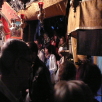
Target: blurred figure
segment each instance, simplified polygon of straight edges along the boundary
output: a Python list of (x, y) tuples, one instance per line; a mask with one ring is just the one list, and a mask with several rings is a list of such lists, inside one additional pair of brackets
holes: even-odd
[(58, 55), (58, 49), (59, 39), (57, 35), (55, 33), (53, 37), (51, 40), (51, 45), (55, 46), (56, 52)]
[(29, 90), (28, 96), (29, 95), (30, 95), (31, 100), (29, 100), (29, 96), (28, 97), (28, 100), (26, 97), (26, 102), (30, 102), (28, 101), (33, 102), (52, 102), (53, 98), (53, 93), (51, 81), (50, 77), (50, 73), (48, 69), (43, 62), (39, 59), (37, 55), (38, 53), (38, 49), (37, 45), (33, 42), (30, 42), (26, 45), (28, 45), (32, 52), (33, 59), (34, 65), (32, 67), (32, 71), (30, 75), (30, 79), (29, 83), (30, 81), (29, 85), (30, 83)]
[(58, 48), (63, 47), (63, 50), (67, 50), (68, 48), (64, 37), (61, 37), (59, 43)]
[(76, 75), (76, 79), (84, 81), (90, 88), (92, 91), (94, 96), (97, 95), (97, 92), (100, 87), (102, 83), (101, 76), (101, 72), (97, 65), (87, 62), (85, 62), (81, 64), (79, 69), (78, 70)]
[(71, 80), (75, 80), (76, 72), (76, 68), (74, 64), (72, 62), (68, 61), (64, 61), (60, 66), (60, 67), (57, 72), (56, 75), (56, 83), (62, 80), (66, 80), (67, 81)]
[(50, 43), (50, 39), (47, 34), (44, 34), (43, 43), (43, 48), (47, 45), (51, 44)]
[(90, 89), (85, 83), (81, 81), (74, 80), (72, 81), (61, 81), (56, 84), (54, 88), (55, 92), (54, 97), (55, 95), (55, 101), (53, 102), (93, 102), (93, 98), (92, 100), (93, 96), (92, 98), (92, 93)]
[(76, 67), (75, 66), (72, 62), (68, 61), (65, 61), (61, 66), (59, 70), (59, 80), (64, 80), (68, 81), (71, 80), (75, 80), (76, 71)]
[(45, 52), (45, 63), (47, 68), (49, 69), (51, 77), (52, 83), (56, 82), (55, 81), (55, 74), (57, 70), (57, 66), (56, 57), (53, 53), (54, 48), (53, 47), (52, 45), (47, 45), (49, 46), (46, 46), (44, 50)]
[(44, 62), (45, 61), (45, 57), (44, 52), (42, 48), (42, 44), (38, 41), (40, 40), (35, 40), (37, 41), (33, 41), (37, 44), (38, 48), (38, 56), (40, 60)]
[(58, 82), (59, 78), (58, 79), (59, 74), (59, 70), (61, 66), (61, 64), (63, 64), (65, 60), (65, 58), (62, 54), (61, 52), (63, 52), (63, 47), (60, 47), (58, 51), (58, 53), (60, 57), (60, 58), (57, 62), (58, 69), (57, 70), (55, 77), (55, 82)]
[(6, 41), (2, 47), (1, 51), (0, 64), (1, 71), (2, 75), (0, 82), (0, 102), (22, 102), (25, 100), (22, 100), (22, 90), (26, 90), (27, 87), (28, 89), (29, 75), (31, 70), (32, 60), (31, 52), (29, 48), (28, 47), (25, 42), (19, 40), (15, 40), (9, 39), (10, 40)]
[(57, 48), (58, 48), (59, 40), (58, 36), (56, 35), (58, 34), (54, 34), (53, 39), (52, 37), (51, 43)]
[(60, 60), (58, 62), (57, 60), (58, 69), (60, 67), (60, 63), (61, 65), (65, 60), (65, 58), (61, 52), (64, 52), (63, 47), (60, 47), (58, 51), (58, 55), (60, 56)]

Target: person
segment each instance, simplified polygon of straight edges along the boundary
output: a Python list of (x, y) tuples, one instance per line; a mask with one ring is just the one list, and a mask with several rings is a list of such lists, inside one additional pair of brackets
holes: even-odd
[(47, 45), (49, 46), (46, 46), (44, 50), (45, 50), (45, 59), (46, 57), (45, 61), (46, 67), (49, 69), (51, 77), (51, 80), (54, 85), (55, 81), (55, 74), (57, 70), (57, 64), (56, 57), (53, 53), (53, 46), (51, 45)]
[(63, 47), (60, 47), (58, 51), (58, 54), (60, 57), (59, 61), (57, 61), (58, 68), (60, 67), (60, 63), (61, 64), (65, 61), (65, 57), (63, 56), (62, 52), (64, 52)]
[(58, 48), (59, 40), (59, 39), (56, 33), (55, 33), (51, 40), (52, 45), (53, 45), (57, 48)]
[(61, 37), (59, 43), (58, 48), (63, 47), (63, 50), (67, 50), (68, 49), (65, 39), (65, 37)]
[(97, 96), (97, 91), (98, 91), (102, 83), (101, 84), (102, 80), (101, 82), (101, 75), (102, 77), (101, 72), (98, 66), (92, 63), (88, 62), (85, 62), (81, 64), (76, 74), (76, 78), (77, 80), (81, 80), (85, 82), (90, 88), (95, 98), (96, 94)]
[(44, 52), (42, 48), (42, 44), (38, 41), (40, 40), (38, 40), (33, 41), (37, 44), (38, 48), (38, 56), (40, 60), (44, 62), (45, 61), (45, 57)]
[[(51, 80), (50, 75), (50, 73), (48, 69), (44, 63), (39, 59), (37, 55), (38, 53), (38, 48), (36, 44), (37, 43), (32, 42), (28, 42), (30, 43), (27, 43), (28, 47), (31, 49), (33, 58), (34, 66), (32, 66), (33, 70), (30, 75), (29, 86), (29, 91), (28, 96), (29, 94), (31, 102), (52, 102), (53, 98), (53, 92)], [(29, 102), (29, 96), (27, 99), (26, 97), (26, 102)]]
[(58, 67), (55, 77), (55, 83), (59, 81), (59, 70), (61, 66), (61, 64), (63, 64), (66, 59), (65, 58), (62, 54), (61, 52), (63, 52), (63, 47), (60, 47), (58, 51), (58, 53), (60, 57), (60, 58), (57, 62), (57, 67)]
[(57, 83), (54, 87), (54, 92), (55, 102), (93, 102), (92, 92), (91, 91), (87, 84), (84, 83), (84, 82), (76, 80), (72, 80), (70, 81), (61, 81)]
[(49, 37), (45, 32), (43, 40), (43, 48), (47, 45), (51, 44), (50, 43), (50, 38)]
[(17, 22), (13, 19), (11, 19), (11, 26), (10, 30), (11, 32), (11, 36), (14, 36), (16, 33), (16, 29), (17, 25), (14, 23)]
[(57, 35), (58, 34), (54, 34), (54, 35), (51, 40), (50, 43), (51, 45), (55, 46), (56, 53), (58, 54), (58, 49), (59, 39)]
[(75, 80), (76, 72), (76, 68), (74, 64), (70, 61), (65, 61), (65, 62), (61, 64), (61, 66), (59, 70), (59, 74), (58, 77), (59, 81), (62, 80), (66, 80), (67, 81), (71, 80)]
[(1, 73), (0, 88), (0, 102), (23, 102), (22, 92), (24, 92), (21, 90), (26, 90), (27, 87), (28, 89), (29, 75), (31, 70), (32, 60), (31, 52), (29, 48), (26, 44), (26, 43), (20, 40), (12, 39), (8, 39), (4, 44), (1, 49), (0, 64)]

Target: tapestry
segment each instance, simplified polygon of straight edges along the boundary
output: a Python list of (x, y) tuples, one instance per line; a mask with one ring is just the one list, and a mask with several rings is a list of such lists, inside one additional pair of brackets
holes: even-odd
[(80, 29), (102, 29), (102, 0), (87, 0), (89, 1), (84, 1), (79, 3), (79, 4), (76, 8), (76, 12), (73, 11), (74, 8), (71, 6), (70, 8), (68, 20), (68, 29), (67, 27), (68, 31), (68, 35), (69, 34), (74, 31)]
[(102, 56), (102, 29), (98, 29), (96, 30), (80, 30), (76, 32), (78, 32), (77, 41), (77, 54), (80, 55), (85, 55), (98, 56)]

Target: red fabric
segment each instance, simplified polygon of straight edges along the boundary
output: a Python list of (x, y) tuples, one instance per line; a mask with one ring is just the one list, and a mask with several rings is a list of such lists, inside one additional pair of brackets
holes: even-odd
[(2, 6), (2, 11), (1, 11), (4, 16), (5, 14), (5, 16), (8, 20), (10, 23), (11, 19), (19, 19), (19, 18), (16, 11), (6, 2), (4, 2)]
[[(5, 37), (7, 39), (10, 38), (11, 36), (10, 36), (11, 34), (10, 34), (9, 24), (11, 22), (11, 19), (16, 19), (16, 20), (19, 20), (19, 18), (16, 11), (7, 2), (4, 2), (2, 6), (2, 9), (1, 11), (3, 16), (2, 18), (2, 21), (4, 26)], [(5, 19), (5, 18), (7, 18)], [(3, 17), (4, 17), (4, 18)], [(7, 20), (6, 20), (7, 19)]]
[(6, 40), (10, 38), (11, 37), (9, 33), (8, 35), (5, 35), (6, 39)]
[(8, 22), (2, 17), (0, 20), (2, 21), (3, 25), (3, 27), (6, 39), (10, 38), (10, 31)]

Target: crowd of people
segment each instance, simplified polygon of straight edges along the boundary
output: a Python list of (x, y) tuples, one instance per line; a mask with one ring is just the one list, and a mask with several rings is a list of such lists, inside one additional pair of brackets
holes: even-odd
[(76, 68), (74, 63), (70, 60), (69, 53), (65, 56), (65, 54), (63, 54), (68, 48), (65, 38), (65, 37), (58, 38), (58, 36), (54, 34), (53, 38), (50, 39), (47, 34), (44, 34), (44, 39), (40, 42), (38, 38), (36, 41), (27, 43), (23, 41), (15, 39), (8, 39), (4, 44), (1, 49), (0, 64), (1, 79), (0, 82), (0, 102), (97, 102), (99, 101), (94, 98), (97, 94), (97, 92), (101, 85), (102, 80), (101, 79), (101, 72), (98, 66), (89, 61), (85, 61), (81, 63), (80, 64), (78, 69)]

